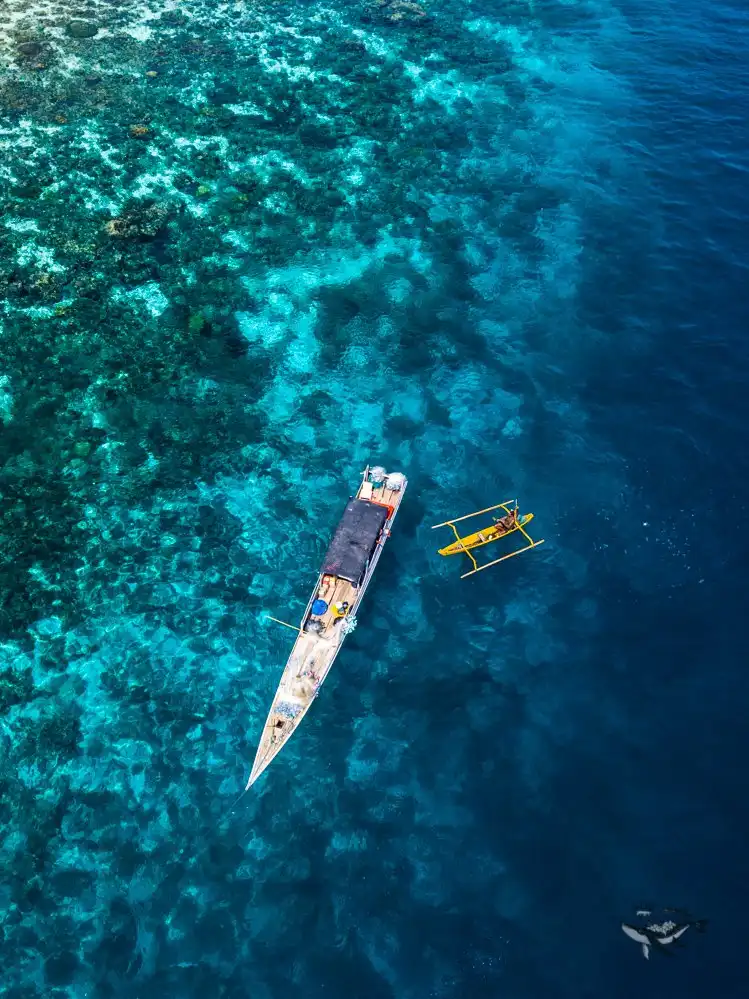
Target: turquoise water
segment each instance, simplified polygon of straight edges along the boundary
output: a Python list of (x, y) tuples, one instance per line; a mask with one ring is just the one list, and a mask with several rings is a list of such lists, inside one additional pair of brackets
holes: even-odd
[[(746, 16), (734, 5), (575, 3), (208, 4), (94, 5), (71, 13), (15, 1), (0, 46), (0, 299), (0, 646), (2, 995), (30, 997), (401, 997), (628, 996), (644, 989), (706, 995), (719, 972), (723, 997), (743, 996), (741, 885), (745, 879), (741, 761), (745, 758), (742, 613), (747, 581), (746, 452)], [(298, 621), (337, 519), (368, 461), (408, 474), (405, 503), (349, 641), (300, 733), (236, 808), (290, 641), (264, 614)], [(517, 495), (545, 546), (468, 581), (434, 550), (447, 541), (431, 524)], [(717, 926), (669, 962), (647, 963), (619, 928), (644, 903), (687, 906)]]

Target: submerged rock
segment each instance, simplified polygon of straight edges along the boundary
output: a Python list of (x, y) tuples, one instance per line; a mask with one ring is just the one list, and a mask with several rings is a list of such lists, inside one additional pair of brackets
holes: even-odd
[(111, 236), (119, 238), (124, 238), (131, 235), (130, 228), (125, 220), (121, 218), (115, 218), (105, 223), (104, 228), (107, 233)]
[(46, 959), (44, 966), (44, 975), (47, 984), (51, 986), (66, 986), (71, 984), (80, 965), (77, 955), (72, 951), (63, 951)]
[(198, 311), (190, 314), (188, 321), (188, 328), (191, 334), (202, 334), (208, 324), (206, 318), (202, 312)]
[(28, 58), (38, 57), (42, 52), (42, 45), (38, 42), (32, 41), (21, 42), (17, 47), (17, 53), (22, 56)]
[(0, 711), (6, 712), (8, 708), (18, 704), (24, 704), (33, 699), (35, 690), (31, 668), (18, 671), (11, 669), (6, 669), (0, 675)]
[(67, 32), (70, 36), (78, 39), (82, 39), (94, 37), (98, 33), (99, 29), (97, 25), (89, 21), (78, 19), (72, 19), (67, 26)]
[(358, 55), (367, 55), (367, 49), (365, 44), (358, 39), (354, 38), (343, 39), (341, 47), (344, 51)]
[(412, 25), (421, 23), (427, 19), (427, 11), (413, 0), (378, 0), (369, 10), (386, 24), (407, 24)]
[(107, 221), (104, 226), (104, 230), (111, 236), (122, 239), (132, 238), (151, 239), (163, 228), (168, 216), (168, 210), (166, 206), (156, 203), (137, 204), (125, 210), (120, 217)]

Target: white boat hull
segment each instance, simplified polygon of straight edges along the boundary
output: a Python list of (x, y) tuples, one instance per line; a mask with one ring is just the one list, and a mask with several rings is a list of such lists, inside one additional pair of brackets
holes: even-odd
[[(294, 734), (317, 695), (355, 621), (356, 614), (389, 536), (407, 485), (406, 477), (399, 474), (386, 476), (381, 483), (373, 481), (370, 467), (363, 472), (362, 481), (354, 501), (349, 504), (336, 534), (337, 539), (348, 513), (354, 522), (353, 530), (346, 531), (333, 557), (341, 556), (341, 569), (325, 571), (324, 565), (304, 613), (297, 638), (286, 664), (263, 729), (246, 790), (256, 781)], [(356, 512), (352, 507), (360, 509), (363, 514), (378, 515), (377, 507), (387, 509), (387, 513), (359, 579), (355, 577), (357, 562), (363, 555), (356, 536)], [(321, 614), (312, 612), (317, 600), (323, 600), (328, 608)], [(337, 614), (334, 606), (347, 604), (344, 614)], [(398, 488), (389, 488), (388, 483), (397, 484)]]

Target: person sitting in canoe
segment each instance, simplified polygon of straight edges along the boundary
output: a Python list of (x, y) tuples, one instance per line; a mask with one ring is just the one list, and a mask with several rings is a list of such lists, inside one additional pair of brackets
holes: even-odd
[(504, 517), (495, 520), (495, 527), (500, 535), (506, 533), (517, 527), (517, 509), (513, 509)]

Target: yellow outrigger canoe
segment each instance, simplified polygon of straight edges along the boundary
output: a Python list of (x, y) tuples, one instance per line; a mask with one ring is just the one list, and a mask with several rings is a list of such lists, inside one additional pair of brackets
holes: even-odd
[[(466, 577), (544, 543), (543, 539), (534, 541), (525, 528), (535, 516), (531, 513), (520, 515), (518, 509), (518, 500), (508, 501), (435, 525), (433, 529), (449, 526), (455, 535), (455, 542), (437, 551), (441, 556), (464, 554), (471, 560), (474, 568), (460, 577)], [(493, 543), (518, 531), (522, 534), (529, 544), (490, 562), (479, 566), (470, 550)], [(499, 518), (493, 518), (493, 523), (484, 528), (461, 538), (454, 524), (464, 520), (501, 509), (506, 516)]]
[(449, 556), (463, 553), (468, 550), (492, 543), (517, 531), (526, 526), (533, 518), (534, 514), (530, 513), (519, 517), (515, 526), (508, 528), (503, 525), (497, 520), (489, 527), (462, 538), (439, 550), (438, 553), (443, 556)]

